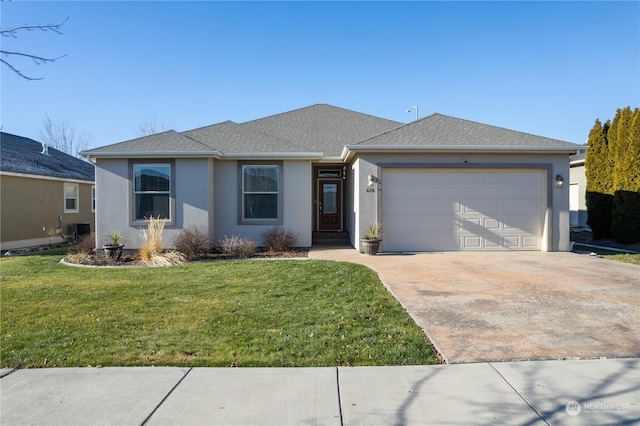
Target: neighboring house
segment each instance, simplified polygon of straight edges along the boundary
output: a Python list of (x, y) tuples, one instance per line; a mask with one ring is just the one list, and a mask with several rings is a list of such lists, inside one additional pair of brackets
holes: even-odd
[(126, 233), (129, 247), (140, 247), (140, 229), (145, 227), (150, 216), (166, 219), (165, 238), (169, 246), (178, 232), (191, 225), (204, 227), (216, 241), (227, 235), (239, 235), (261, 243), (261, 233), (276, 225), (296, 233), (299, 246), (311, 246), (314, 232), (347, 232), (353, 246), (360, 249), (359, 238), (373, 221), (383, 222), (383, 251), (518, 250), (567, 251), (569, 244), (569, 184), (569, 155), (575, 152), (578, 145), (437, 114), (406, 124), (327, 105), (312, 106), (240, 124), (229, 121), (183, 132), (172, 130), (83, 152), (96, 164), (97, 212), (97, 236), (116, 230)]
[(586, 193), (586, 178), (585, 159), (586, 161), (585, 147), (581, 147), (576, 154), (570, 156), (570, 193), (569, 197), (570, 227), (588, 227), (587, 222)]
[(0, 249), (5, 250), (58, 243), (73, 238), (74, 233), (85, 233), (95, 230), (94, 213), (95, 202), (94, 193), (94, 166), (87, 162), (46, 146), (32, 139), (0, 132), (0, 147), (1, 151), (0, 174)]

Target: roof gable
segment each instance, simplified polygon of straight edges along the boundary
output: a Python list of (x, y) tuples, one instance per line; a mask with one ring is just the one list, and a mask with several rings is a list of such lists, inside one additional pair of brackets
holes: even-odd
[(94, 166), (87, 162), (50, 147), (48, 149), (49, 155), (42, 154), (42, 144), (32, 139), (7, 133), (0, 132), (0, 170), (4, 172), (17, 173), (29, 175), (88, 181), (94, 181)]

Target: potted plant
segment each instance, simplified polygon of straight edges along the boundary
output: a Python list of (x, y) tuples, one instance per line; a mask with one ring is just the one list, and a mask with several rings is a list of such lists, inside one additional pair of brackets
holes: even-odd
[(124, 245), (122, 242), (124, 238), (121, 232), (117, 231), (114, 231), (109, 234), (105, 234), (111, 241), (107, 244), (103, 244), (103, 248), (105, 255), (112, 259), (116, 260), (120, 258), (121, 256)]
[(361, 239), (361, 245), (365, 254), (374, 255), (378, 253), (380, 246), (382, 235), (382, 224), (378, 222), (374, 222), (368, 227), (366, 232)]

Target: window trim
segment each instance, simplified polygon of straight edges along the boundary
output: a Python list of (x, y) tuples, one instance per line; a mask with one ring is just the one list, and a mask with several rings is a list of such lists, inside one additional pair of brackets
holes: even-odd
[[(283, 204), (284, 172), (283, 161), (238, 161), (238, 168), (238, 225), (283, 225)], [(266, 167), (277, 166), (278, 174), (277, 211), (277, 217), (265, 219), (247, 218), (244, 217), (244, 168), (247, 166), (262, 166)]]
[(96, 209), (96, 188), (95, 184), (93, 185), (91, 185), (91, 212), (94, 213), (95, 213)]
[(175, 161), (172, 159), (131, 159), (129, 162), (129, 201), (130, 205), (129, 212), (129, 225), (138, 227), (143, 226), (148, 226), (149, 220), (137, 219), (135, 210), (136, 206), (135, 199), (136, 194), (135, 187), (135, 167), (141, 165), (168, 165), (170, 169), (169, 200), (169, 219), (164, 219), (165, 227), (170, 226), (175, 226), (176, 219), (175, 198)]
[[(79, 213), (80, 194), (79, 193), (79, 184), (76, 183), (64, 182), (63, 187), (63, 209), (64, 213)], [(67, 197), (67, 187), (73, 187), (75, 191), (75, 209), (67, 209), (67, 199), (71, 199), (71, 197)]]

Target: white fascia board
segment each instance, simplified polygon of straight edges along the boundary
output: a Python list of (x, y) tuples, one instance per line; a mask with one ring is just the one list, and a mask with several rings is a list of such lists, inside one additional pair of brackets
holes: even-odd
[(229, 153), (221, 155), (220, 159), (227, 160), (299, 160), (318, 160), (324, 158), (323, 153), (306, 152), (302, 152), (298, 153)]
[(340, 163), (344, 162), (342, 156), (326, 156), (319, 160), (319, 163)]
[(576, 147), (566, 146), (469, 146), (463, 145), (449, 146), (376, 146), (348, 145), (344, 148), (347, 152), (343, 151), (343, 158), (348, 158), (354, 153), (360, 152), (375, 153), (456, 153), (464, 152), (481, 153), (504, 153), (502, 152), (511, 153), (515, 152), (520, 153), (567, 153), (572, 154), (576, 152)]
[(94, 184), (96, 181), (88, 180), (73, 179), (67, 178), (53, 177), (41, 175), (34, 175), (21, 173), (2, 171), (0, 171), (0, 175), (2, 175), (25, 178), (44, 180), (58, 181), (63, 182), (85, 184)]
[(219, 158), (222, 154), (217, 151), (182, 151), (176, 152), (154, 151), (147, 152), (139, 151), (134, 152), (105, 152), (81, 153), (84, 157), (88, 157), (91, 161), (95, 161), (95, 159), (112, 159), (135, 158), (194, 158), (198, 157), (209, 158)]

